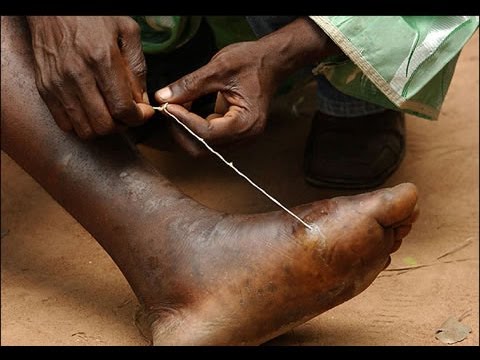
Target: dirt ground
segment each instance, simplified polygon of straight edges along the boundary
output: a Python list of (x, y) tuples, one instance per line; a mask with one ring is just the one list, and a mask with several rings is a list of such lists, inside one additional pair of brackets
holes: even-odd
[[(442, 345), (434, 336), (437, 328), (450, 316), (458, 317), (467, 311), (471, 312), (461, 321), (473, 328), (468, 337), (456, 345), (479, 345), (479, 339), (479, 102), (479, 40), (478, 31), (463, 51), (439, 121), (435, 122), (407, 116), (408, 149), (404, 162), (385, 186), (411, 181), (419, 187), (421, 216), (400, 250), (394, 255), (389, 269), (420, 265), (427, 266), (401, 271), (384, 271), (364, 293), (274, 340), (268, 344), (288, 345)], [(2, 222), (1, 259), (1, 345), (148, 345), (134, 325), (134, 313), (138, 304), (126, 281), (109, 257), (87, 232), (11, 159), (1, 152), (1, 218)], [(255, 143), (224, 154), (249, 175), (289, 206), (351, 192), (331, 191), (311, 187), (304, 182), (302, 174), (302, 156), (313, 104), (312, 92), (305, 91), (278, 103), (266, 134)], [(236, 213), (246, 213), (276, 210), (275, 206), (234, 173), (214, 159), (192, 160), (182, 154), (162, 152), (143, 145), (141, 151), (154, 162), (168, 178), (190, 196), (210, 207)], [(292, 103), (301, 96), (305, 97), (297, 116), (291, 112)], [(467, 246), (444, 257), (439, 257), (463, 244)]]

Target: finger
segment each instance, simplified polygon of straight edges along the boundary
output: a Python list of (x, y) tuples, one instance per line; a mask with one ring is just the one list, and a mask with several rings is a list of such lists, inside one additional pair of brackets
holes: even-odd
[(99, 63), (95, 65), (97, 68), (96, 75), (97, 85), (101, 92), (111, 115), (114, 120), (130, 126), (140, 125), (146, 121), (145, 114), (137, 103), (135, 102), (128, 73), (129, 71), (121, 57), (120, 50), (114, 48), (110, 65), (106, 67)]
[(76, 93), (76, 78), (72, 72), (65, 82), (55, 81), (49, 91), (50, 96), (55, 97), (59, 104), (59, 108), (61, 108), (68, 118), (71, 125), (79, 137), (83, 139), (90, 139), (94, 134), (93, 130), (90, 126), (88, 119), (82, 107), (82, 105)]
[(41, 97), (49, 110), (57, 125), (60, 129), (66, 132), (73, 130), (72, 124), (71, 124), (68, 116), (59, 100), (54, 96), (52, 90), (45, 88), (39, 78), (36, 78), (36, 80), (38, 91)]
[(124, 18), (121, 26), (119, 29), (119, 40), (120, 50), (129, 70), (128, 75), (131, 86), (133, 98), (137, 103), (141, 103), (141, 102), (149, 104), (149, 102), (146, 90), (146, 63), (143, 52), (141, 40), (141, 35), (140, 28), (136, 21), (130, 18)]
[(137, 103), (137, 106), (142, 113), (142, 115), (145, 120), (151, 118), (155, 113), (155, 111), (151, 105), (142, 103)]
[(39, 93), (45, 101), (54, 119), (59, 127), (65, 131), (70, 131), (73, 129), (78, 136), (83, 139), (89, 139), (95, 134), (89, 124), (88, 119), (82, 108), (81, 103), (78, 98), (74, 93), (75, 86), (71, 84), (58, 81), (52, 81), (48, 89), (41, 86), (39, 88)]
[(224, 84), (220, 81), (221, 75), (220, 77), (221, 69), (217, 68), (216, 63), (210, 62), (199, 69), (183, 77), (171, 84), (159, 90), (155, 94), (155, 98), (161, 103), (168, 102), (177, 104), (181, 104), (189, 102), (211, 93), (222, 90), (224, 88)]
[(233, 141), (243, 136), (244, 137), (249, 135), (245, 132), (243, 123), (247, 123), (244, 119), (243, 109), (235, 106), (231, 106), (229, 111), (223, 116), (214, 118), (208, 121), (178, 105), (173, 104), (169, 104), (167, 109), (196, 134), (209, 142), (219, 144)]
[(224, 114), (228, 111), (229, 107), (229, 103), (228, 102), (222, 94), (223, 93), (219, 92), (217, 94), (214, 111), (219, 114)]
[(77, 83), (77, 90), (76, 92), (82, 107), (88, 119), (88, 121), (94, 132), (99, 135), (105, 135), (115, 131), (116, 126), (113, 120), (102, 96), (98, 88), (94, 79), (92, 78), (81, 83)]
[(68, 92), (64, 92), (61, 101), (63, 106), (76, 133), (80, 138), (85, 139), (89, 139), (94, 136), (94, 132), (89, 123), (88, 118), (78, 98), (72, 94)]
[(48, 100), (44, 100), (58, 127), (65, 132), (69, 132), (73, 130), (73, 126), (70, 122), (70, 119), (66, 112), (63, 108), (60, 102), (52, 97)]

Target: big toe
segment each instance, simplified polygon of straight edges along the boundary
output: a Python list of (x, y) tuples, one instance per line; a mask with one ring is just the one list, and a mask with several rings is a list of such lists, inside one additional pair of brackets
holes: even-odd
[(391, 188), (387, 188), (365, 194), (360, 195), (362, 198), (360, 204), (362, 212), (366, 212), (375, 217), (379, 224), (385, 227), (389, 227), (399, 223), (409, 218), (415, 218), (414, 214), (417, 212), (416, 207), (418, 196), (417, 188), (414, 184), (408, 183), (404, 183)]

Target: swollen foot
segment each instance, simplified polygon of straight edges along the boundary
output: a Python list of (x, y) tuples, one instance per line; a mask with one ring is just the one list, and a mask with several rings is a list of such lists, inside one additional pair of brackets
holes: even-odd
[[(185, 228), (170, 240), (180, 248), (175, 253), (175, 262), (165, 259), (169, 265), (158, 274), (148, 274), (160, 278), (163, 287), (168, 283), (169, 293), (144, 305), (150, 321), (154, 345), (189, 345), (260, 344), (355, 296), (368, 287), (376, 277), (389, 263), (391, 253), (397, 250), (416, 218), (417, 191), (414, 185), (404, 184), (392, 188), (350, 197), (339, 197), (298, 207), (293, 211), (316, 226), (310, 231), (283, 212), (255, 215), (223, 216), (207, 233), (198, 227), (187, 235)], [(144, 298), (153, 298), (145, 294)]]

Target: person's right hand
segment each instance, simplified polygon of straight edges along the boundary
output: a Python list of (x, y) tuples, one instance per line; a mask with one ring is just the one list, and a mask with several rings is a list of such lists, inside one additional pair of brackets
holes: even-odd
[[(232, 44), (221, 49), (207, 64), (156, 92), (155, 96), (159, 103), (169, 103), (167, 110), (197, 135), (212, 145), (238, 144), (261, 133), (266, 125), (269, 105), (279, 83), (290, 73), (305, 66), (310, 66), (320, 61), (327, 56), (341, 52), (321, 29), (312, 21), (305, 17), (300, 17), (289, 24), (258, 40)], [(200, 144), (192, 139), (180, 126), (174, 123), (171, 129), (173, 137), (179, 145), (191, 155), (196, 157), (206, 153)], [(196, 100), (209, 93), (217, 93), (217, 99), (213, 113), (204, 118), (188, 110), (182, 105)]]
[(85, 139), (114, 132), (126, 126), (135, 126), (143, 123), (154, 114), (154, 110), (148, 103), (145, 78), (146, 68), (141, 45), (139, 27), (135, 21), (129, 17), (111, 17), (75, 16), (51, 17), (41, 16), (27, 18), (31, 32), (36, 74), (36, 83), (40, 94), (48, 107), (58, 126), (65, 131), (75, 130), (78, 136)]

